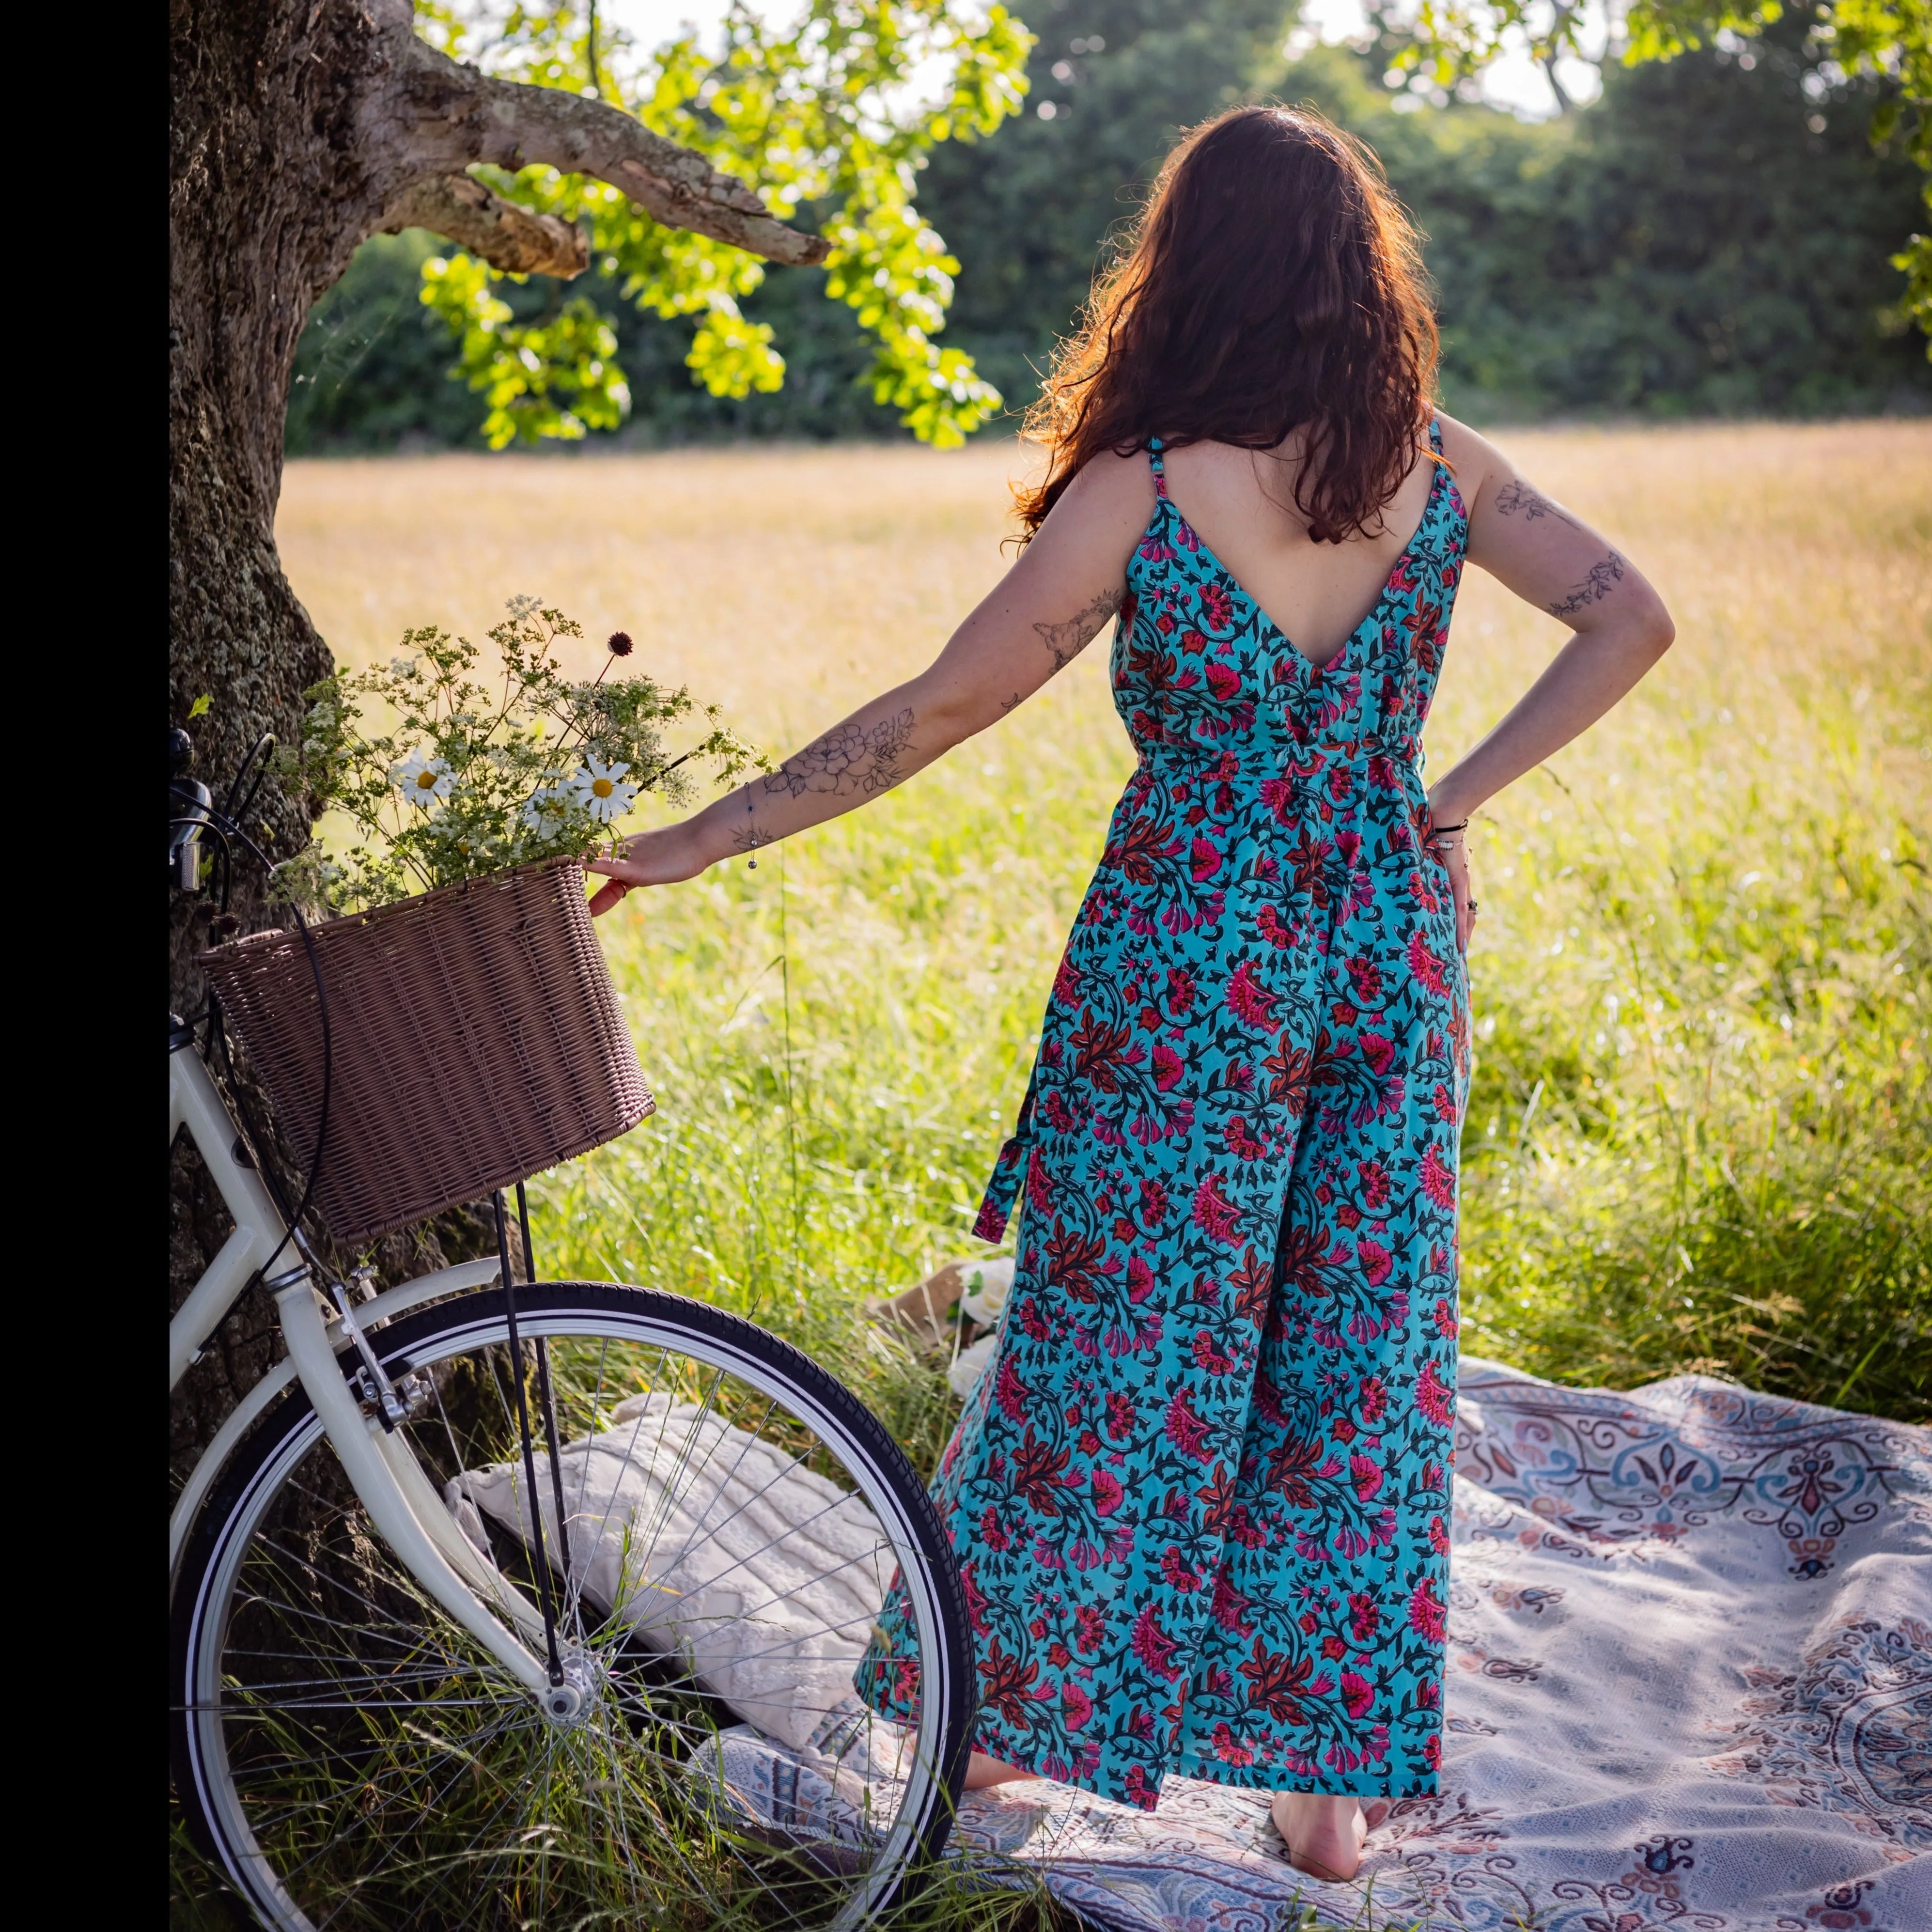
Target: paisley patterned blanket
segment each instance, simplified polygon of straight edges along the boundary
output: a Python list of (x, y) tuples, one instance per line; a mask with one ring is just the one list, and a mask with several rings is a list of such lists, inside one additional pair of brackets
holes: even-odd
[[(1700, 1377), (1677, 1377), (1629, 1394), (1569, 1390), (1468, 1357), (1461, 1368), (1447, 1688), (1448, 1733), (1441, 1796), (1402, 1802), (1374, 1835), (1358, 1882), (1335, 1886), (1303, 1878), (1286, 1864), (1262, 1796), (1171, 1780), (1153, 1814), (1033, 1780), (967, 1799), (953, 1849), (992, 1882), (1040, 1880), (1088, 1922), (1121, 1932), (1288, 1932), (1312, 1916), (1334, 1926), (1551, 1932), (1932, 1932), (1932, 1432), (1768, 1397)], [(782, 1810), (807, 1799), (813, 1754), (787, 1754), (748, 1731), (729, 1735), (733, 1785)]]

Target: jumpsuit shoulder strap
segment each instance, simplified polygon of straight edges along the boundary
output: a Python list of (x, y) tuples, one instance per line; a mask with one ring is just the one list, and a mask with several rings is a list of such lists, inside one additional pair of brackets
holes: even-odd
[(1148, 446), (1150, 468), (1154, 479), (1157, 496), (1164, 500), (1167, 495), (1164, 476), (1164, 459), (1162, 452), (1162, 439), (1156, 436), (1150, 439)]
[(1442, 441), (1440, 419), (1432, 414), (1430, 420), (1429, 431), (1430, 446), (1432, 452), (1438, 456), (1442, 453)]

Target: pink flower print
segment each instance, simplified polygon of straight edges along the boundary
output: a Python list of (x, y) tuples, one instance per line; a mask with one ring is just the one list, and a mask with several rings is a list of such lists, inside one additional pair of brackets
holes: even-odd
[(1271, 778), (1263, 782), (1260, 789), (1262, 802), (1278, 824), (1286, 826), (1289, 823), (1288, 810), (1294, 800), (1294, 788), (1288, 779)]
[(1102, 1516), (1112, 1516), (1119, 1508), (1125, 1496), (1123, 1486), (1114, 1475), (1105, 1470), (1095, 1470), (1091, 1474), (1090, 1480), (1090, 1491), (1096, 1514)]
[(1341, 1676), (1341, 1688), (1345, 1706), (1352, 1719), (1358, 1722), (1365, 1718), (1372, 1708), (1375, 1700), (1373, 1688), (1366, 1679), (1352, 1670), (1344, 1670)]
[(1082, 976), (1080, 971), (1070, 958), (1064, 957), (1057, 971), (1051, 997), (1054, 1003), (1072, 1010), (1078, 1004), (1078, 990)]
[(1242, 682), (1239, 673), (1233, 668), (1217, 661), (1209, 663), (1206, 668), (1205, 676), (1211, 693), (1217, 700), (1225, 702), (1237, 695), (1241, 689)]
[(1167, 1438), (1179, 1452), (1203, 1466), (1211, 1460), (1212, 1451), (1208, 1443), (1208, 1424), (1192, 1407), (1188, 1391), (1184, 1388), (1170, 1400), (1164, 1415), (1164, 1430)]
[(1338, 764), (1330, 767), (1327, 774), (1327, 788), (1330, 801), (1337, 806), (1346, 803), (1352, 794), (1354, 786), (1353, 776), (1351, 768), (1345, 764)]
[(1198, 1589), (1202, 1579), (1188, 1564), (1178, 1548), (1170, 1545), (1163, 1550), (1160, 1567), (1162, 1579), (1174, 1589), (1190, 1593)]
[(1352, 1454), (1349, 1463), (1352, 1479), (1358, 1500), (1365, 1504), (1373, 1500), (1383, 1486), (1384, 1473), (1381, 1467), (1370, 1457), (1358, 1451)]
[(1077, 1685), (1070, 1682), (1062, 1682), (1060, 1694), (1062, 1714), (1066, 1727), (1070, 1732), (1077, 1732), (1084, 1728), (1094, 1714), (1091, 1699)]
[(1430, 948), (1420, 932), (1412, 934), (1406, 948), (1408, 964), (1415, 980), (1432, 994), (1444, 997), (1450, 992), (1444, 963)]
[(1169, 1091), (1180, 1081), (1184, 1071), (1184, 1063), (1172, 1046), (1163, 1042), (1155, 1043), (1153, 1052), (1152, 1063), (1156, 1088), (1162, 1092)]
[(1448, 1556), (1450, 1547), (1450, 1539), (1442, 1516), (1438, 1514), (1432, 1516), (1428, 1532), (1431, 1548), (1438, 1555)]
[(1105, 1634), (1106, 1622), (1104, 1612), (1100, 1606), (1090, 1604), (1082, 1605), (1076, 1613), (1074, 1641), (1077, 1649), (1090, 1655), (1097, 1651)]
[(1252, 964), (1244, 960), (1235, 968), (1228, 982), (1225, 998), (1227, 1010), (1244, 1024), (1269, 1033), (1278, 1030), (1279, 1023), (1274, 1016), (1279, 996), (1266, 990), (1255, 980)]
[(1288, 948), (1294, 944), (1294, 934), (1282, 922), (1272, 906), (1264, 903), (1256, 915), (1256, 926), (1262, 937), (1270, 945), (1280, 949)]
[(1364, 1592), (1351, 1594), (1348, 1598), (1351, 1621), (1351, 1634), (1358, 1647), (1365, 1647), (1374, 1642), (1379, 1630), (1379, 1610), (1374, 1595)]
[(1036, 1210), (1049, 1211), (1052, 1205), (1052, 1183), (1037, 1146), (1030, 1150), (1026, 1182), (1027, 1199)]
[(1426, 1148), (1419, 1168), (1419, 1179), (1426, 1196), (1436, 1207), (1447, 1210), (1453, 1210), (1456, 1204), (1456, 1175), (1443, 1161), (1436, 1148), (1432, 1144)]
[(1208, 627), (1217, 631), (1226, 630), (1232, 622), (1233, 602), (1223, 586), (1208, 582), (1198, 586), (1197, 594), (1198, 604)]
[(1192, 1199), (1193, 1222), (1211, 1238), (1230, 1246), (1239, 1245), (1238, 1210), (1220, 1192), (1217, 1177), (1210, 1174), (1202, 1181)]
[(1372, 1160), (1359, 1163), (1358, 1173), (1361, 1184), (1363, 1202), (1370, 1214), (1378, 1213), (1387, 1205), (1390, 1197), (1391, 1184), (1388, 1171), (1378, 1160)]
[(1450, 1426), (1453, 1418), (1454, 1393), (1440, 1381), (1434, 1360), (1425, 1358), (1415, 1386), (1415, 1405), (1431, 1423), (1441, 1428)]
[(1438, 1298), (1434, 1304), (1433, 1318), (1438, 1334), (1444, 1339), (1452, 1339), (1460, 1333), (1460, 1326), (1455, 1312), (1450, 1303), (1445, 1298)]
[(1267, 1152), (1267, 1144), (1255, 1136), (1247, 1122), (1237, 1115), (1228, 1122), (1223, 1131), (1223, 1138), (1231, 1153), (1238, 1159), (1251, 1162), (1262, 1159)]
[(1354, 988), (1356, 1003), (1362, 1007), (1372, 1007), (1380, 1004), (1384, 985), (1383, 976), (1378, 968), (1370, 960), (1357, 956), (1346, 961), (1346, 970)]
[(1446, 1124), (1454, 1124), (1459, 1120), (1460, 1111), (1453, 1092), (1445, 1084), (1438, 1083), (1433, 1090), (1432, 1104), (1438, 1118)]
[(1393, 1270), (1393, 1258), (1389, 1251), (1376, 1241), (1364, 1239), (1357, 1243), (1356, 1256), (1370, 1287), (1379, 1287), (1388, 1280)]
[(994, 1399), (1001, 1413), (1009, 1421), (1017, 1422), (1022, 1418), (1030, 1392), (1023, 1383), (1010, 1354), (1002, 1352), (995, 1382)]
[(1431, 1582), (1425, 1579), (1412, 1594), (1408, 1606), (1408, 1628), (1429, 1642), (1441, 1642), (1444, 1634), (1445, 1622), (1444, 1606), (1435, 1596)]
[(1222, 865), (1222, 854), (1207, 839), (1196, 836), (1191, 842), (1190, 864), (1192, 879), (1197, 884), (1204, 883), (1219, 872)]
[(1251, 1748), (1235, 1741), (1228, 1724), (1224, 1721), (1216, 1724), (1212, 1739), (1214, 1754), (1220, 1761), (1234, 1766), (1247, 1766), (1254, 1762), (1256, 1754)]
[(1159, 1796), (1157, 1789), (1149, 1783), (1144, 1768), (1138, 1762), (1129, 1766), (1125, 1780), (1127, 1802), (1140, 1808), (1151, 1811), (1156, 1808)]
[(1378, 1376), (1370, 1376), (1363, 1384), (1358, 1394), (1358, 1407), (1364, 1426), (1372, 1430), (1379, 1423), (1386, 1411), (1388, 1396), (1386, 1388)]
[(1143, 1608), (1135, 1619), (1130, 1641), (1132, 1653), (1150, 1673), (1170, 1683), (1181, 1676), (1176, 1642), (1160, 1625), (1150, 1605)]
[(1252, 1634), (1253, 1627), (1248, 1616), (1249, 1604), (1247, 1598), (1235, 1589), (1228, 1580), (1225, 1570), (1217, 1569), (1214, 1577), (1211, 1610), (1214, 1620), (1219, 1627), (1228, 1633), (1244, 1636)]
[(1238, 1366), (1237, 1359), (1223, 1351), (1208, 1329), (1197, 1330), (1190, 1350), (1196, 1365), (1206, 1374), (1217, 1376), (1229, 1375)]
[(1131, 1438), (1135, 1432), (1136, 1409), (1132, 1396), (1124, 1391), (1114, 1391), (1107, 1395), (1106, 1403), (1106, 1428), (1108, 1433), (1117, 1441), (1124, 1442)]
[(1378, 1079), (1386, 1076), (1394, 1063), (1395, 1052), (1393, 1042), (1388, 1038), (1376, 1033), (1365, 1031), (1360, 1035), (1360, 1045), (1364, 1058)]

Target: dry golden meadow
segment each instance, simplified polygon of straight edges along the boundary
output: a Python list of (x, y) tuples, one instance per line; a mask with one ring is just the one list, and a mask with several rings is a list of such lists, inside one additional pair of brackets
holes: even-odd
[[(1658, 583), (1678, 620), (1678, 644), (1631, 702), (1480, 814), (1472, 845), (1484, 918), (1471, 959), (1479, 1061), (1465, 1142), (1465, 1346), (1560, 1379), (1626, 1386), (1690, 1367), (1800, 1396), (1924, 1419), (1932, 1350), (1932, 1158), (1925, 1065), (1932, 990), (1932, 428), (1871, 424), (1507, 432), (1497, 437), (1540, 486), (1588, 518)], [(860, 1301), (973, 1246), (964, 1229), (1017, 1100), (1052, 970), (1131, 758), (1106, 694), (1102, 644), (1034, 702), (868, 810), (680, 888), (633, 898), (604, 932), (661, 1110), (652, 1122), (545, 1182), (546, 1269), (662, 1284), (750, 1310), (841, 1366), (923, 1455), (948, 1425), (944, 1388), (859, 1317)], [(292, 583), (344, 663), (389, 656), (405, 627), (434, 622), (478, 638), (513, 593), (532, 592), (584, 622), (586, 665), (617, 627), (637, 638), (636, 666), (722, 705), (730, 722), (780, 752), (926, 662), (999, 573), (1018, 445), (982, 443), (952, 455), (893, 447), (297, 464), (286, 476), (279, 535)], [(1428, 750), (1437, 770), (1496, 718), (1560, 642), (1561, 628), (1473, 572), (1462, 593)]]

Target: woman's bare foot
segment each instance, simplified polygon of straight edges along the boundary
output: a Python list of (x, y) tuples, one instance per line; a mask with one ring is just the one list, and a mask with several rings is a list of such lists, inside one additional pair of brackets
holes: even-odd
[(1372, 1801), (1366, 1810), (1358, 1798), (1316, 1793), (1281, 1792), (1274, 1796), (1271, 1808), (1274, 1821), (1289, 1852), (1293, 1868), (1320, 1879), (1334, 1881), (1352, 1880), (1359, 1867), (1366, 1834), (1386, 1819), (1390, 1808), (1386, 1800)]
[(1012, 1766), (976, 1750), (971, 1754), (964, 1781), (964, 1789), (970, 1790), (983, 1790), (1003, 1783), (1036, 1778), (1037, 1774)]

